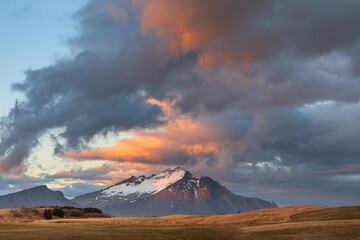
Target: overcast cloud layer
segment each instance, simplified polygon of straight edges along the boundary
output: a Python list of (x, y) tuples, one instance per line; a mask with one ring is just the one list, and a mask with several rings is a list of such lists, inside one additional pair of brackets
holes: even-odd
[[(147, 172), (160, 166), (180, 165), (197, 174), (210, 176), (223, 182), (236, 193), (260, 196), (286, 204), (316, 203), (321, 204), (358, 204), (360, 193), (357, 189), (360, 183), (360, 37), (360, 2), (356, 0), (336, 1), (295, 1), (177, 0), (171, 1), (155, 0), (135, 1), (90, 1), (73, 16), (78, 23), (78, 35), (67, 41), (75, 56), (60, 59), (46, 67), (27, 71), (24, 81), (13, 85), (13, 89), (25, 94), (25, 100), (16, 103), (7, 116), (1, 118), (0, 173), (21, 173), (23, 166), (43, 135), (56, 128), (58, 134), (53, 136), (55, 155), (77, 161), (93, 159), (108, 160), (102, 168), (63, 171), (54, 176), (44, 175), (44, 179), (61, 178), (81, 179), (85, 181), (109, 183), (120, 176), (110, 172), (119, 169), (136, 169), (140, 172)], [(117, 141), (112, 147), (89, 148), (89, 142), (99, 135), (111, 133), (126, 133), (130, 137)], [(74, 189), (63, 188), (74, 196)]]

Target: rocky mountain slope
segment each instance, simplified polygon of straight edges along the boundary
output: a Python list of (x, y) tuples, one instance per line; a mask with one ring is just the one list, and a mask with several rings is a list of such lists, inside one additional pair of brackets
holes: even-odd
[(249, 198), (233, 194), (218, 182), (208, 177), (196, 178), (189, 172), (181, 168), (178, 167), (174, 168), (170, 168), (158, 174), (154, 174), (148, 177), (143, 176), (135, 177), (133, 176), (128, 179), (122, 181), (117, 184), (101, 190), (76, 197), (72, 200), (83, 207), (97, 207), (110, 214), (116, 216), (161, 216), (175, 214), (192, 214), (207, 215), (229, 213), (235, 213), (239, 210), (244, 212), (261, 209), (277, 207), (275, 203), (262, 200), (258, 198)]
[(48, 189), (46, 185), (43, 185), (32, 188), (24, 190), (18, 192), (0, 196), (0, 209), (14, 208), (27, 207), (52, 206), (77, 206), (79, 205), (70, 200), (64, 197), (63, 193), (59, 191), (53, 191)]

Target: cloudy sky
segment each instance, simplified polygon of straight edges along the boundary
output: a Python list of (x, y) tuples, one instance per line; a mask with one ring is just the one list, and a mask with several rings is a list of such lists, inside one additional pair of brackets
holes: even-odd
[(310, 1), (258, 0), (171, 0), (61, 0), (3, 0), (0, 4), (0, 65), (0, 195), (41, 184), (63, 191), (69, 197), (99, 189), (133, 175), (150, 174), (174, 165), (183, 167), (198, 176), (205, 175), (218, 180), (234, 193), (276, 201), (281, 206), (300, 204), (339, 205), (358, 205), (360, 197), (360, 70), (360, 1), (354, 0), (337, 1), (329, 0)]

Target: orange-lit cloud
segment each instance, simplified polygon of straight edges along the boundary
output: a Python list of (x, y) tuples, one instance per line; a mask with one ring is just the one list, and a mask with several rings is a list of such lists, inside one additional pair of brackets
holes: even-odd
[(3, 175), (2, 177), (6, 179), (19, 179), (22, 177), (19, 175)]
[(169, 50), (172, 55), (186, 54), (190, 51), (195, 51), (198, 55), (198, 65), (204, 67), (210, 67), (221, 64), (241, 71), (245, 71), (249, 70), (255, 57), (255, 52), (258, 46), (264, 43), (265, 40), (243, 44), (235, 42), (242, 40), (232, 36), (241, 28), (241, 23), (236, 22), (247, 13), (239, 11), (238, 7), (245, 7), (237, 4), (219, 1), (201, 1), (183, 0), (179, 1), (147, 0), (134, 0), (132, 4), (142, 9), (141, 28), (144, 33), (156, 30), (158, 35), (166, 37), (169, 43)]
[(178, 149), (173, 147), (171, 143), (166, 142), (156, 137), (150, 136), (143, 136), (141, 137), (136, 137), (133, 139), (129, 139), (117, 142), (114, 147), (92, 149), (90, 150), (85, 150), (80, 153), (67, 153), (67, 157), (79, 159), (101, 159), (112, 160), (131, 161), (142, 160), (150, 162), (157, 162), (167, 157), (168, 153), (172, 153)]
[[(191, 122), (191, 120), (176, 120), (162, 129), (152, 133), (138, 132), (134, 138), (118, 141), (113, 147), (97, 148), (88, 150), (84, 150), (79, 153), (67, 152), (66, 157), (82, 160), (89, 159), (99, 159), (120, 161), (127, 162), (138, 162), (150, 164), (155, 163), (174, 164), (180, 160), (179, 158), (205, 153), (209, 153), (218, 150), (216, 143), (204, 141), (202, 140), (203, 136), (201, 130), (205, 128), (200, 125), (198, 129), (196, 124)], [(190, 138), (193, 133), (194, 138)], [(195, 141), (199, 139), (199, 143)]]
[[(199, 119), (192, 118), (186, 114), (182, 114), (173, 108), (174, 103), (166, 102), (158, 102), (169, 119), (166, 125), (156, 129), (132, 131), (128, 138), (116, 142), (113, 146), (89, 149), (78, 152), (66, 152), (68, 158), (80, 160), (92, 159), (109, 160), (121, 163), (121, 169), (126, 170), (134, 169), (138, 172), (152, 172), (162, 169), (158, 166), (175, 165), (186, 165), (190, 159), (201, 161), (211, 155), (221, 156), (229, 147), (238, 146), (239, 142), (224, 138), (224, 134), (222, 130), (214, 126)], [(154, 103), (158, 101), (150, 98), (148, 101)]]

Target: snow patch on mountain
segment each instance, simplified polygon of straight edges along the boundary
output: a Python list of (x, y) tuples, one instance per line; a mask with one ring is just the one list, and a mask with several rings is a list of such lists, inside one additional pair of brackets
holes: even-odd
[(173, 167), (175, 168), (170, 168), (156, 175), (152, 175), (148, 177), (140, 176), (136, 178), (130, 182), (126, 182), (116, 185), (110, 187), (110, 188), (103, 190), (100, 197), (117, 197), (122, 198), (126, 196), (132, 195), (134, 194), (139, 196), (145, 194), (154, 194), (164, 189), (168, 186), (176, 182), (184, 177), (185, 171), (184, 169), (177, 167)]

